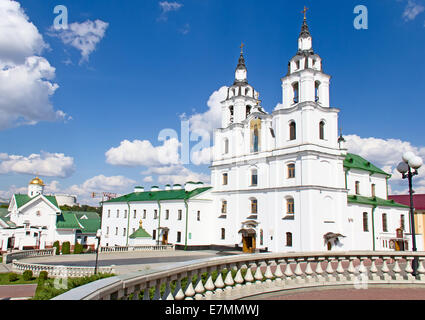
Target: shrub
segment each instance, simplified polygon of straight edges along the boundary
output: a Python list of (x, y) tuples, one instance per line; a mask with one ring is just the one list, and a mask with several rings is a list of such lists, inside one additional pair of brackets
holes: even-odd
[(70, 242), (64, 242), (62, 245), (62, 254), (70, 254)]
[(25, 270), (23, 273), (23, 277), (24, 281), (31, 281), (33, 278), (33, 272), (30, 270)]
[(91, 247), (88, 247), (86, 251), (84, 252), (88, 254), (89, 254), (97, 252)]
[(44, 281), (48, 279), (48, 272), (46, 271), (41, 271), (39, 275), (39, 280)]
[(53, 245), (54, 248), (56, 248), (56, 253), (54, 254), (59, 255), (60, 253), (60, 246), (59, 241), (55, 241)]
[(81, 254), (83, 251), (83, 245), (79, 243), (76, 243), (74, 247), (74, 254)]
[(9, 282), (13, 282), (18, 280), (18, 275), (15, 273), (9, 273)]

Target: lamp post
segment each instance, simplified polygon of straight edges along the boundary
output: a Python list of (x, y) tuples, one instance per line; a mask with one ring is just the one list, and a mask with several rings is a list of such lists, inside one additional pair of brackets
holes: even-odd
[(97, 274), (98, 262), (98, 255), (100, 243), (101, 234), (101, 230), (99, 229), (98, 228), (96, 235), (97, 240), (96, 257), (95, 270), (94, 274), (96, 275)]
[[(410, 222), (412, 237), (412, 251), (417, 251), (416, 245), (415, 230), (414, 211), (413, 198), (412, 177), (418, 175), (418, 169), (424, 164), (421, 158), (416, 156), (411, 152), (406, 152), (402, 157), (403, 161), (398, 165), (397, 169), (402, 175), (402, 179), (408, 179), (409, 186), (410, 204)], [(413, 271), (412, 275), (417, 276), (418, 260), (416, 257), (412, 263), (412, 267)]]

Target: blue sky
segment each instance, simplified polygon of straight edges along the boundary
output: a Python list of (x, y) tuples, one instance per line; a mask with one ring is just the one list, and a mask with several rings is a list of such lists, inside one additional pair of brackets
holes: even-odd
[[(135, 163), (125, 158), (112, 160), (106, 156), (107, 151), (116, 148), (114, 155), (125, 149), (121, 142), (149, 141), (153, 148), (147, 147), (147, 154), (163, 144), (156, 139), (162, 129), (171, 128), (180, 133), (181, 114), (196, 122), (196, 114), (205, 122), (217, 120), (209, 116), (207, 102), (221, 86), (232, 85), (241, 41), (245, 43), (245, 53), (249, 82), (260, 92), (264, 109), (270, 113), (281, 100), (280, 78), (286, 74), (287, 62), (296, 52), (304, 4), (310, 9), (307, 14), (315, 51), (323, 58), (324, 71), (332, 76), (331, 89), (331, 105), (341, 109), (340, 124), (345, 135), (352, 137), (351, 148), (392, 173), (403, 150), (412, 150), (425, 158), (425, 146), (422, 124), (425, 114), (423, 103), (425, 99), (425, 63), (422, 56), (425, 51), (425, 0), (321, 1), (194, 0), (161, 1), (151, 0), (137, 1), (65, 0), (60, 2), (47, 0), (21, 0), (18, 15), (24, 10), (26, 17), (20, 23), (32, 23), (37, 30), (30, 35), (15, 35), (11, 37), (42, 37), (43, 48), (34, 44), (25, 57), (42, 57), (54, 70), (48, 82), (59, 86), (45, 101), (51, 108), (34, 121), (31, 97), (20, 97), (25, 105), (19, 115), (25, 122), (10, 121), (10, 125), (0, 127), (0, 197), (6, 198), (13, 192), (21, 192), (33, 175), (37, 173), (30, 155), (40, 155), (40, 163), (50, 166), (49, 160), (56, 160), (55, 164), (40, 173), (52, 192), (70, 192), (87, 202), (90, 191), (111, 191), (120, 193), (131, 191), (133, 185), (150, 185), (178, 182), (184, 174), (204, 181), (209, 175), (208, 165), (189, 165), (184, 168), (176, 162), (149, 165), (151, 158)], [(68, 42), (76, 34), (56, 32), (51, 28), (56, 15), (52, 10), (59, 4), (65, 5), (68, 11), (68, 24), (76, 27), (94, 27), (83, 23), (97, 21), (104, 23), (92, 30), (97, 37), (88, 53), (83, 51), (86, 47)], [(360, 4), (368, 8), (368, 30), (356, 30), (353, 25), (355, 7)], [(0, 62), (11, 38), (0, 27)], [(405, 186), (397, 177), (392, 185), (392, 190), (402, 192)], [(21, 92), (19, 80), (12, 89)], [(24, 63), (15, 58), (13, 68)], [(15, 56), (26, 50), (19, 48), (14, 51)], [(425, 191), (425, 180), (419, 180), (420, 186)], [(1, 4), (12, 0), (0, 0)]]

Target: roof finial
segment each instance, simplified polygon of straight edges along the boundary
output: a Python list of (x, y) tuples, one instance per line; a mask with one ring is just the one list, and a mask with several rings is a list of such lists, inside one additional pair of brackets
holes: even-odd
[(243, 47), (246, 45), (242, 42), (240, 47), (241, 49), (241, 54), (243, 54)]
[(309, 9), (309, 7), (308, 9), (305, 5), (304, 8), (304, 9), (301, 13), (305, 14), (304, 15), (304, 20), (306, 20), (306, 14)]

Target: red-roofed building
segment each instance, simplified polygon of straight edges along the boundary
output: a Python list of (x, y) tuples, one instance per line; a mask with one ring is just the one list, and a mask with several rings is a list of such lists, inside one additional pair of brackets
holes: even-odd
[[(424, 234), (425, 228), (425, 194), (415, 194), (413, 197), (413, 205), (415, 209), (415, 233), (420, 234)], [(388, 198), (398, 203), (405, 205), (410, 206), (410, 195), (390, 195)], [(424, 244), (425, 246), (425, 239)]]

